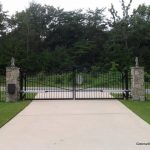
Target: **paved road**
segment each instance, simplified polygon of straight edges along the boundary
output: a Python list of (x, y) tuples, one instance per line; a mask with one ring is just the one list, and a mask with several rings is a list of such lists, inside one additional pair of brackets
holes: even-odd
[(137, 116), (130, 111), (117, 100), (109, 101), (110, 100), (102, 101), (98, 101), (94, 100), (88, 101), (77, 101), (72, 100), (68, 101), (34, 101), (23, 111), (12, 120), (0, 129), (0, 150), (149, 150), (150, 146), (140, 145), (135, 145), (140, 142), (142, 143), (146, 143), (150, 142), (150, 125), (145, 122)]

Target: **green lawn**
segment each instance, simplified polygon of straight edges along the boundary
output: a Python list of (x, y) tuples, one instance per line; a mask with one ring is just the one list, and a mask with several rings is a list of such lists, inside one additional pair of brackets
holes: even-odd
[(150, 101), (140, 102), (141, 101), (126, 100), (121, 100), (122, 103), (135, 113), (144, 120), (150, 124)]
[(37, 94), (38, 93), (26, 93), (25, 99), (32, 100), (34, 99)]
[(1, 127), (5, 124), (17, 114), (27, 106), (30, 102), (31, 101), (21, 101), (17, 102), (11, 103), (0, 102), (0, 127)]

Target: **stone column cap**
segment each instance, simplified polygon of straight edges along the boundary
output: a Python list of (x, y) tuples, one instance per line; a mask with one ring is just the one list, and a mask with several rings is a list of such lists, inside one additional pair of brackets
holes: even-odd
[(144, 67), (138, 67), (140, 66), (136, 67), (131, 67), (131, 69), (144, 69)]
[(16, 67), (6, 67), (6, 69), (10, 69), (15, 70), (15, 69), (19, 69), (21, 68), (14, 66)]

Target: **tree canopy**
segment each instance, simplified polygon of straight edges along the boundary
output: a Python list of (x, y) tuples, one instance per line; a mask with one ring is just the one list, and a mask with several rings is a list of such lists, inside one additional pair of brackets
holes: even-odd
[(18, 66), (28, 70), (37, 72), (44, 71), (51, 71), (62, 70), (76, 66), (97, 68), (101, 71), (105, 71), (111, 68), (112, 64), (116, 66), (118, 70), (122, 70), (123, 68), (133, 66), (135, 57), (139, 57), (140, 65), (145, 66), (146, 70), (150, 72), (150, 6), (142, 4), (130, 15), (129, 10), (133, 0), (130, 0), (129, 4), (125, 6), (124, 0), (121, 1), (122, 11), (122, 17), (119, 16), (113, 5), (109, 10), (112, 16), (111, 20), (104, 15), (105, 8), (97, 8), (94, 10), (89, 9), (85, 11), (82, 10), (66, 11), (60, 8), (56, 8), (52, 6), (37, 4), (39, 3), (32, 2), (28, 8), (11, 16), (7, 16), (7, 12), (4, 12), (0, 4), (0, 67), (8, 66), (11, 57), (15, 57), (17, 65)]

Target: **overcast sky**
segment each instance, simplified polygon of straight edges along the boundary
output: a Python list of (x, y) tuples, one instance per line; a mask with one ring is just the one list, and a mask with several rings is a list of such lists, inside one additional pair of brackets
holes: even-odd
[[(54, 5), (52, 6), (57, 7), (64, 8), (66, 10), (72, 10), (81, 8), (85, 9), (92, 8), (90, 9), (95, 9), (96, 7), (100, 8), (107, 7), (106, 12), (107, 15), (107, 11), (109, 7), (110, 9), (111, 3), (113, 3), (115, 7), (118, 11), (122, 10), (119, 8), (121, 7), (119, 1), (121, 0), (35, 0), (33, 1), (39, 3), (43, 4)], [(9, 11), (9, 14), (13, 14), (17, 11), (20, 11), (28, 7), (30, 2), (32, 2), (32, 0), (0, 0), (3, 6), (3, 9)], [(150, 5), (150, 0), (133, 0), (131, 10), (133, 10), (133, 8), (137, 8), (138, 5), (144, 3), (148, 5)], [(129, 1), (130, 0), (124, 0), (127, 5)]]

